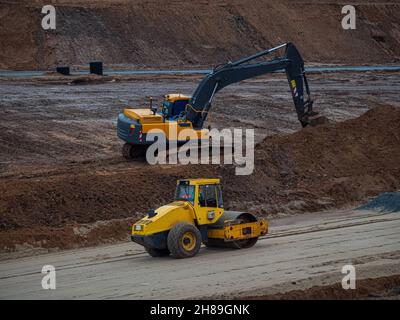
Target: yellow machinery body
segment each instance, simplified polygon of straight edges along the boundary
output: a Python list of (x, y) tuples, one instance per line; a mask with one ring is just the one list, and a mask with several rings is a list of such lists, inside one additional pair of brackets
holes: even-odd
[[(183, 118), (178, 115), (185, 110), (190, 98), (190, 96), (179, 94), (169, 94), (165, 96), (161, 112), (159, 112), (151, 108), (141, 109), (125, 108), (122, 115), (130, 124), (128, 129), (130, 133), (126, 136), (125, 140), (130, 143), (137, 144), (146, 143), (146, 135), (149, 133), (161, 133), (165, 135), (167, 141), (173, 141), (184, 142), (189, 138), (191, 139), (204, 140), (208, 139), (208, 130), (204, 129), (193, 129), (192, 122), (183, 119)], [(124, 122), (120, 118), (121, 123)], [(121, 128), (124, 127), (120, 123)], [(140, 135), (141, 140), (138, 139)]]
[[(165, 95), (161, 111), (153, 107), (151, 98), (149, 109), (126, 109), (118, 115), (117, 130), (118, 137), (125, 142), (121, 152), (126, 159), (141, 158), (146, 152), (146, 148), (154, 142), (152, 133), (155, 133), (160, 140), (172, 141), (181, 144), (189, 140), (196, 142), (207, 139), (208, 131), (202, 129), (206, 123), (212, 104), (214, 96), (225, 87), (245, 80), (281, 70), (285, 71), (289, 85), (298, 119), (303, 127), (320, 121), (314, 117), (318, 114), (313, 111), (313, 104), (304, 66), (304, 62), (299, 52), (293, 43), (285, 43), (270, 49), (261, 51), (253, 55), (238, 60), (217, 66), (200, 81), (192, 96), (175, 93)], [(255, 61), (260, 57), (270, 56), (272, 58), (259, 61)]]
[[(268, 233), (268, 222), (247, 212), (225, 211), (223, 206), (222, 193), (219, 179), (190, 179), (186, 180), (178, 180), (175, 201), (150, 212), (146, 216), (132, 226), (132, 240), (144, 246), (150, 254), (164, 252), (164, 255), (174, 250), (171, 238), (173, 233), (177, 237), (187, 235), (186, 243), (190, 248), (189, 244), (193, 244), (193, 241), (203, 243), (207, 246), (216, 246), (244, 248), (254, 245), (258, 238)], [(187, 233), (174, 230), (179, 228), (183, 230), (190, 229)], [(185, 242), (181, 239), (177, 246)], [(183, 257), (172, 254), (176, 257)], [(201, 246), (197, 242), (197, 247)]]

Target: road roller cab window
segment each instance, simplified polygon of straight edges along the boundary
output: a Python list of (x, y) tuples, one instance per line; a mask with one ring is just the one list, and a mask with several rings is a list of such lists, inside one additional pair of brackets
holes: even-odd
[(199, 188), (199, 193), (198, 197), (199, 201), (199, 205), (202, 207), (217, 207), (217, 190), (216, 185), (200, 185)]
[(177, 186), (175, 200), (180, 201), (188, 201), (194, 204), (195, 185), (184, 184), (180, 184)]
[(219, 185), (217, 185), (216, 192), (217, 190), (217, 195), (218, 207), (220, 208), (224, 208), (223, 204), (223, 200), (221, 186)]

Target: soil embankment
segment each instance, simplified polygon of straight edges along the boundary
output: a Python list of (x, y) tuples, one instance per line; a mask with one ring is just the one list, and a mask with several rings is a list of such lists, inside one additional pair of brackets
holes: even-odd
[(361, 64), (366, 63), (393, 63), (400, 60), (400, 26), (398, 20), (400, 5), (395, 1), (363, 1), (356, 5), (357, 21), (356, 30), (344, 30), (341, 25), (343, 4), (313, 0), (305, 2), (283, 1), (205, 1), (199, 2), (175, 1), (166, 3), (160, 0), (151, 1), (73, 0), (60, 0), (52, 2), (56, 8), (56, 30), (42, 30), (41, 25), (41, 9), (46, 1), (8, 1), (0, 4), (0, 69), (27, 70), (53, 68), (58, 65), (87, 65), (88, 61), (101, 60), (107, 65), (129, 65), (134, 68), (208, 67), (241, 57), (291, 40), (296, 44), (307, 61), (329, 63)]
[[(232, 209), (247, 209), (263, 215), (281, 212), (292, 213), (315, 211), (333, 207), (353, 205), (368, 197), (384, 191), (393, 191), (400, 188), (400, 109), (392, 107), (378, 107), (367, 112), (360, 117), (339, 123), (331, 123), (304, 129), (289, 135), (272, 136), (257, 145), (255, 153), (255, 172), (250, 176), (234, 176), (234, 167), (205, 165), (181, 166), (174, 165), (152, 166), (120, 160), (95, 160), (84, 163), (73, 163), (57, 166), (53, 166), (51, 170), (31, 169), (30, 173), (7, 177), (3, 175), (0, 193), (2, 197), (0, 209), (0, 241), (2, 249), (12, 250), (15, 243), (38, 243), (47, 247), (57, 246), (67, 248), (80, 244), (92, 244), (127, 237), (129, 230), (129, 224), (147, 211), (171, 200), (176, 179), (191, 177), (222, 177), (226, 207)], [(104, 224), (97, 221), (109, 221)]]

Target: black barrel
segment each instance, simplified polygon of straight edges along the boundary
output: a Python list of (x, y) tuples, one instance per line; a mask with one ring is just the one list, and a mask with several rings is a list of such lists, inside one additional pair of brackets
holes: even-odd
[(96, 61), (94, 62), (90, 62), (90, 74), (104, 75), (103, 74), (103, 66), (101, 61)]
[(70, 67), (68, 66), (63, 66), (61, 67), (56, 67), (56, 72), (64, 75), (70, 75)]

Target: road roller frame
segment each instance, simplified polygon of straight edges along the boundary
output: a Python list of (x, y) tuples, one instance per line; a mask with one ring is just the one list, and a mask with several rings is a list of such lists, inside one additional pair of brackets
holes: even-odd
[(225, 225), (223, 228), (213, 229), (208, 229), (208, 238), (217, 239), (222, 239), (226, 242), (252, 238), (258, 237), (267, 233), (267, 224), (264, 219), (260, 219), (260, 220), (256, 222), (244, 223), (238, 223), (231, 220), (225, 221)]
[(219, 179), (185, 179), (177, 181), (175, 199), (172, 203), (162, 206), (155, 210), (150, 210), (146, 216), (133, 225), (131, 239), (135, 242), (144, 246), (147, 252), (152, 256), (164, 256), (171, 255), (176, 258), (184, 258), (196, 255), (202, 243), (208, 247), (248, 248), (254, 245), (260, 236), (265, 235), (268, 231), (268, 221), (247, 212), (233, 211), (225, 211), (222, 196), (222, 192)]

